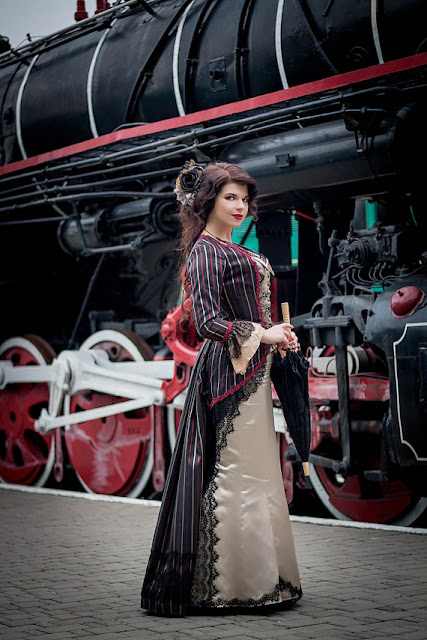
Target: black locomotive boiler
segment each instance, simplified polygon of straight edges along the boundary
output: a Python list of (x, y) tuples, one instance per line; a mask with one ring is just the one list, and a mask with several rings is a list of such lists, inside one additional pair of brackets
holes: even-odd
[[(174, 178), (186, 159), (236, 161), (257, 179), (261, 191), (259, 221), (244, 228), (236, 241), (253, 244), (269, 257), (275, 271), (274, 313), (280, 300), (289, 299), (294, 324), (309, 358), (312, 423), (311, 476), (314, 490), (331, 513), (346, 519), (411, 524), (426, 510), (427, 440), (427, 228), (425, 184), (427, 39), (424, 3), (420, 0), (362, 0), (357, 3), (309, 0), (128, 0), (14, 51), (3, 37), (0, 58), (0, 228), (2, 309), (0, 359), (0, 478), (5, 482), (32, 485), (67, 481), (71, 467), (85, 490), (131, 496), (160, 494), (190, 371), (200, 345), (193, 328), (183, 333), (179, 325), (176, 204), (173, 196)], [(291, 500), (295, 454), (277, 410), (276, 416), (284, 479)]]

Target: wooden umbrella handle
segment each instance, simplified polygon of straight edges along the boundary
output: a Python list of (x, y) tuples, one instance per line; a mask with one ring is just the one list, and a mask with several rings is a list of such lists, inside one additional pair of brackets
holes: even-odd
[(289, 303), (287, 302), (282, 302), (281, 304), (281, 308), (283, 320), (284, 323), (286, 323), (290, 324), (290, 318)]
[[(287, 302), (282, 302), (281, 304), (281, 308), (283, 320), (284, 323), (286, 323), (290, 324), (290, 318), (289, 303)], [(279, 349), (282, 358), (286, 357), (287, 350)]]

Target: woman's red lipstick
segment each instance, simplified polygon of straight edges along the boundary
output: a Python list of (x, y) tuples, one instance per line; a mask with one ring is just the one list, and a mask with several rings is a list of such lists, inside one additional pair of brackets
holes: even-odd
[(243, 219), (243, 215), (239, 214), (232, 214), (234, 218), (238, 220), (242, 220)]

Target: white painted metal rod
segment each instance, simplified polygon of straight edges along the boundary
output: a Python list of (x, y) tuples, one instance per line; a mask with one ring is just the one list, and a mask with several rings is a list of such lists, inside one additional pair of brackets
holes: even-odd
[(4, 360), (0, 362), (0, 389), (4, 389), (7, 384), (26, 383), (47, 383), (51, 381), (53, 373), (51, 365), (29, 366), (14, 366), (12, 362)]
[(121, 362), (109, 362), (106, 366), (113, 371), (141, 376), (147, 376), (151, 378), (172, 379), (174, 375), (175, 367), (175, 362), (172, 360), (166, 360), (162, 361), (151, 361), (135, 362), (131, 361)]
[(153, 405), (161, 405), (164, 401), (164, 394), (159, 392), (153, 396), (153, 395), (144, 396), (134, 400), (127, 401), (76, 413), (51, 418), (46, 410), (42, 410), (40, 417), (35, 423), (35, 430), (45, 434), (60, 427), (78, 424), (135, 410), (141, 408)]

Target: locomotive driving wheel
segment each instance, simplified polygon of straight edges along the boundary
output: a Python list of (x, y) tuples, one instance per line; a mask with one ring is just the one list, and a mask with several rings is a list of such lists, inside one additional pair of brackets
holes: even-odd
[[(67, 427), (65, 431), (65, 440), (70, 460), (83, 487), (87, 492), (135, 497), (140, 495), (150, 479), (153, 466), (152, 441), (152, 428), (153, 424), (152, 407), (145, 407), (134, 411), (106, 417)], [(82, 344), (81, 349), (103, 349), (108, 355), (110, 360), (115, 362), (151, 360), (154, 354), (149, 345), (137, 335), (129, 331), (102, 330), (92, 335)], [(83, 391), (69, 398), (67, 395), (64, 405), (64, 413), (72, 413), (112, 404), (125, 399), (93, 391)]]
[(388, 482), (373, 482), (365, 479), (363, 471), (345, 477), (327, 468), (310, 463), (310, 478), (315, 492), (329, 512), (338, 519), (410, 526), (420, 517), (427, 507), (427, 499), (416, 495), (399, 480)]
[[(23, 383), (10, 385), (0, 392), (0, 482), (38, 486), (44, 486), (53, 468), (55, 456), (54, 435), (50, 434), (43, 436), (34, 430), (34, 424), (43, 409), (48, 407), (49, 399), (49, 389), (47, 383)], [(14, 337), (7, 340), (0, 346), (0, 360), (10, 360), (16, 366), (32, 366), (50, 364), (56, 355), (52, 348), (40, 337), (32, 335), (21, 337)]]

